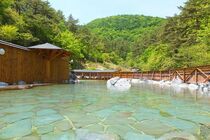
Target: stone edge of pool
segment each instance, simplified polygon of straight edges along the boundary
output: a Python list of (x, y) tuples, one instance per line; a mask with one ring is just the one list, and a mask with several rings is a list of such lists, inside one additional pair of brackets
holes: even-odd
[(20, 90), (29, 89), (40, 86), (45, 86), (54, 85), (50, 83), (44, 83), (42, 84), (34, 84), (20, 85), (12, 85), (4, 87), (0, 87), (0, 91), (13, 90)]

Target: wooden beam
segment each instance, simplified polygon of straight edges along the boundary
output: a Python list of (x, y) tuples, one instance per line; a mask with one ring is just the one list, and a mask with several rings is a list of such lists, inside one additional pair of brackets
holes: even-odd
[(48, 59), (51, 61), (54, 60), (54, 59), (64, 53), (62, 52), (56, 52), (58, 53), (53, 55), (55, 56), (50, 56), (52, 57)]
[(193, 72), (194, 74), (195, 70), (193, 70), (186, 79), (186, 83), (187, 82), (193, 77)]
[(203, 74), (203, 76), (206, 76), (203, 78), (207, 78), (209, 76), (205, 74), (201, 69), (197, 68), (197, 70)]
[(184, 81), (184, 80), (181, 75), (177, 70), (176, 72), (179, 78), (183, 81)]
[(202, 82), (205, 83), (209, 80), (210, 80), (210, 75)]

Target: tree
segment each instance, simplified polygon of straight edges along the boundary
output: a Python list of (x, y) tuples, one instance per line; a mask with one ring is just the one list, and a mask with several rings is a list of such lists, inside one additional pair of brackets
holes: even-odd
[(0, 39), (8, 41), (16, 40), (18, 37), (18, 28), (14, 26), (10, 25), (3, 25), (5, 26), (0, 26)]
[(79, 23), (78, 19), (74, 19), (72, 15), (69, 15), (68, 19), (66, 23), (67, 29), (72, 32), (75, 33), (76, 33), (76, 32), (78, 28), (78, 21)]
[(64, 49), (65, 49), (70, 52), (72, 53), (72, 58), (76, 59), (80, 59), (84, 57), (82, 53), (83, 45), (80, 41), (81, 40), (75, 39), (77, 38), (73, 35), (74, 34), (68, 31), (64, 31), (66, 32), (62, 32), (59, 34), (53, 39), (55, 44), (56, 44)]

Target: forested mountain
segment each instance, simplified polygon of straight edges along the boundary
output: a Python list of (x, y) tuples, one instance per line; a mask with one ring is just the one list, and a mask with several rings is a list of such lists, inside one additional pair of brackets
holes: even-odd
[(172, 17), (168, 17), (166, 20), (158, 18), (141, 16), (114, 16), (109, 18), (99, 19), (92, 22), (86, 26), (91, 29), (91, 31), (99, 36), (103, 41), (105, 45), (106, 50), (108, 50), (109, 54), (114, 53), (118, 56), (120, 56), (121, 61), (118, 61), (121, 65), (139, 68), (144, 71), (151, 70), (163, 70), (172, 68), (183, 67), (187, 67), (210, 64), (210, 0), (204, 0), (200, 1), (196, 0), (189, 0), (183, 7), (179, 7), (181, 13)]
[(172, 17), (165, 19), (140, 15), (121, 15), (98, 19), (91, 22), (86, 25), (79, 25), (77, 20), (71, 15), (66, 19), (61, 11), (56, 11), (47, 1), (37, 0), (0, 0), (0, 39), (27, 46), (48, 42), (59, 46), (71, 51), (73, 55), (70, 59), (74, 60), (73, 68), (79, 68), (88, 61), (100, 63), (111, 63), (131, 68), (134, 67), (139, 68), (142, 70), (161, 70), (179, 67), (185, 67), (210, 64), (210, 0), (188, 0), (184, 7), (180, 7), (181, 13)]
[(131, 58), (136, 61), (132, 64), (144, 70), (157, 70), (162, 69), (162, 70), (171, 68), (204, 65), (210, 64), (210, 4), (210, 0), (189, 0), (184, 7), (180, 7), (181, 13), (172, 17), (168, 18), (166, 23), (160, 28), (152, 34), (150, 34), (151, 37), (144, 39), (138, 44), (136, 49), (140, 49), (145, 48), (139, 44), (146, 43), (146, 47), (143, 53), (134, 50)]
[(139, 15), (119, 15), (117, 16), (113, 16), (105, 18), (97, 19), (87, 24), (86, 27), (93, 33), (99, 37), (102, 41), (104, 45), (104, 55), (112, 55), (117, 57), (119, 59), (114, 62), (117, 63), (123, 63), (126, 59), (131, 51), (133, 46), (133, 43), (140, 38), (145, 35), (145, 34), (155, 30), (158, 27), (164, 23), (165, 19), (154, 17)]

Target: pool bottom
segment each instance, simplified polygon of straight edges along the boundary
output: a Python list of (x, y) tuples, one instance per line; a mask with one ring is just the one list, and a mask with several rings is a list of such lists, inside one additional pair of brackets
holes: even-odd
[(124, 92), (119, 92), (107, 90), (105, 82), (99, 81), (86, 81), (76, 85), (60, 85), (45, 87), (40, 87), (28, 90), (18, 91), (12, 91), (0, 92), (0, 139), (10, 139), (37, 140), (41, 139), (45, 140), (74, 139), (87, 139), (91, 140), (95, 139), (106, 140), (114, 139), (137, 140), (141, 139), (145, 140), (160, 139), (209, 139), (210, 137), (210, 112), (209, 103), (205, 99), (199, 98), (196, 94), (188, 93), (188, 91), (180, 91), (179, 93), (175, 93), (173, 89), (163, 89), (158, 87), (147, 85), (137, 85), (132, 87), (131, 90)]

